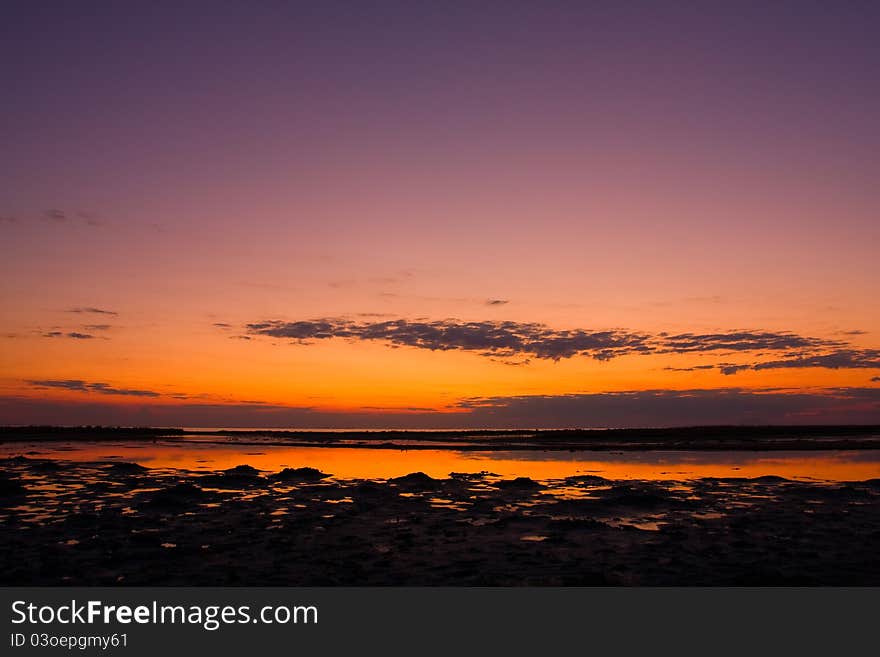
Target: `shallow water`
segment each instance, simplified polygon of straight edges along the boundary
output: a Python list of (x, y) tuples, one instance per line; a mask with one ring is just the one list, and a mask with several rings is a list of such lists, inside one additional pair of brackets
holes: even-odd
[(296, 447), (273, 445), (208, 444), (191, 441), (108, 441), (94, 442), (54, 441), (9, 443), (0, 445), (0, 457), (20, 456), (76, 461), (98, 461), (117, 460), (135, 462), (150, 468), (173, 468), (207, 472), (247, 464), (265, 471), (277, 471), (287, 467), (311, 466), (341, 479), (361, 478), (376, 479), (395, 477), (418, 471), (439, 478), (448, 476), (450, 472), (471, 472), (487, 471), (506, 477), (530, 477), (534, 479), (553, 479), (582, 474), (594, 474), (610, 479), (679, 480), (706, 477), (752, 477), (775, 475), (791, 479), (841, 481), (856, 481), (880, 477), (880, 450), (748, 451), (629, 451), (625, 452), (578, 450), (570, 451), (520, 450), (512, 451), (460, 451), (448, 449), (400, 449), (337, 447)]

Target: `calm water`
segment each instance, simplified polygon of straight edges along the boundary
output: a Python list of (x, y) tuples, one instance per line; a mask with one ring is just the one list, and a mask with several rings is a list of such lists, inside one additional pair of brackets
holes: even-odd
[(394, 449), (215, 444), (181, 441), (136, 442), (132, 441), (72, 442), (71, 441), (0, 444), (0, 457), (22, 456), (78, 461), (128, 460), (152, 468), (175, 468), (199, 471), (219, 470), (245, 463), (265, 471), (277, 471), (285, 467), (311, 466), (340, 478), (389, 478), (421, 470), (432, 477), (446, 477), (451, 472), (471, 472), (488, 471), (505, 477), (526, 476), (536, 479), (561, 478), (578, 474), (594, 474), (613, 479), (656, 479), (677, 480), (704, 477), (752, 477), (775, 474), (786, 478), (847, 481), (880, 478), (880, 450), (766, 451), (666, 451), (624, 452), (580, 450), (574, 451), (459, 451), (444, 449)]

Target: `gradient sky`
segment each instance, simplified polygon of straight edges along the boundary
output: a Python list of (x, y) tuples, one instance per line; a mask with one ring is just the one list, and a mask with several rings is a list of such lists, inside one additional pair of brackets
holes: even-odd
[(475, 3), (5, 2), (0, 23), (0, 182), (0, 423), (74, 423), (329, 427), (628, 426), (747, 422), (880, 422), (880, 307), (877, 302), (880, 231), (880, 7), (875, 3), (736, 3), (700, 10), (671, 3), (506, 2)]

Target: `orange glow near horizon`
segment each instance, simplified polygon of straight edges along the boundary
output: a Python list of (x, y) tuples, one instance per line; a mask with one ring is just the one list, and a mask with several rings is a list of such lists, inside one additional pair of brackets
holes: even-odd
[[(4, 361), (0, 393), (27, 398), (72, 402), (88, 400), (117, 405), (172, 405), (186, 403), (237, 404), (250, 401), (273, 405), (317, 408), (330, 411), (405, 411), (415, 408), (452, 412), (458, 400), (477, 397), (575, 394), (663, 389), (670, 390), (727, 388), (803, 390), (865, 386), (866, 370), (783, 369), (764, 371), (744, 371), (726, 377), (716, 370), (672, 371), (665, 369), (717, 362), (720, 358), (709, 355), (631, 355), (604, 362), (581, 356), (557, 361), (533, 359), (526, 365), (508, 365), (476, 354), (456, 351), (434, 352), (405, 347), (394, 350), (379, 342), (355, 343), (339, 339), (304, 345), (237, 340), (222, 336), (170, 339), (159, 358), (128, 356), (130, 345), (101, 340), (87, 345), (62, 343), (40, 338), (16, 340), (14, 357)], [(44, 380), (77, 380), (108, 383), (115, 388), (153, 391), (159, 396), (141, 397), (41, 388), (24, 382)]]

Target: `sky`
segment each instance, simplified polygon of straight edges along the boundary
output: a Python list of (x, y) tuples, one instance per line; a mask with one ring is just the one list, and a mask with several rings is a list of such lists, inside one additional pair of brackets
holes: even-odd
[(669, 426), (700, 424), (880, 423), (880, 306), (877, 302), (880, 231), (880, 50), (877, 3), (703, 3), (603, 2), (44, 3), (4, 2), (0, 33), (0, 244), (0, 424), (142, 424), (213, 427), (408, 428)]

